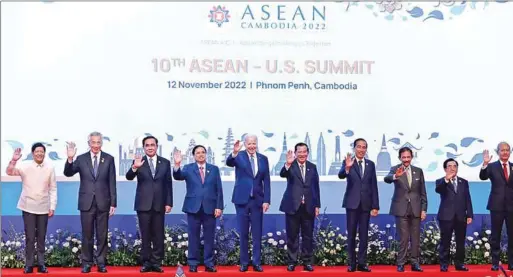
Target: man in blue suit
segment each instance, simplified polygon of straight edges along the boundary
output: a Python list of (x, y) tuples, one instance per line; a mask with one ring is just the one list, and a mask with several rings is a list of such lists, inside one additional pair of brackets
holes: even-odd
[(174, 154), (174, 162), (173, 177), (177, 180), (185, 180), (186, 184), (186, 193), (183, 206), (182, 211), (187, 214), (189, 247), (188, 254), (188, 263), (190, 272), (197, 272), (200, 256), (200, 234), (201, 228), (203, 225), (204, 245), (204, 263), (206, 272), (218, 272), (214, 265), (214, 242), (216, 222), (216, 218), (220, 217), (224, 208), (223, 193), (220, 171), (218, 167), (214, 165), (206, 163), (206, 148), (201, 145), (197, 145), (191, 150), (196, 162), (185, 165), (182, 170), (180, 166), (182, 159), (181, 152), (177, 151)]
[(458, 271), (468, 271), (464, 264), (465, 256), (465, 241), (467, 224), (471, 224), (473, 217), (473, 210), (468, 181), (458, 176), (458, 162), (451, 158), (444, 161), (443, 166), (446, 173), (445, 177), (436, 180), (436, 186), (435, 191), (440, 194), (441, 200), (437, 217), (439, 221), (441, 233), (441, 239), (439, 251), (440, 263), (440, 269), (443, 273), (448, 271), (449, 257), (451, 241), (453, 230), (455, 234), (456, 249), (455, 262), (455, 269)]
[[(343, 200), (343, 207), (346, 208), (347, 229), (348, 235), (348, 272), (360, 271), (367, 272), (371, 271), (366, 262), (368, 242), (368, 230), (370, 219), (370, 215), (377, 216), (379, 209), (379, 202), (377, 182), (376, 171), (374, 162), (365, 158), (367, 150), (367, 143), (363, 138), (359, 138), (354, 141), (353, 146), (355, 158), (349, 153), (343, 163), (338, 175), (341, 180), (347, 178), (346, 190)], [(359, 239), (358, 264), (356, 260), (355, 246), (357, 228), (359, 235)]]
[(505, 220), (508, 240), (508, 270), (513, 270), (513, 179), (511, 176), (513, 165), (509, 160), (511, 151), (510, 145), (505, 142), (498, 143), (497, 150), (500, 159), (496, 162), (490, 163), (492, 157), (486, 149), (483, 153), (483, 164), (479, 176), (481, 180), (486, 180), (490, 179), (491, 183), (491, 190), (488, 201), (487, 208), (490, 212), (491, 218), (491, 241), (492, 271), (499, 271), (500, 246), (503, 224)]
[(282, 199), (280, 207), (280, 211), (286, 213), (286, 231), (287, 237), (288, 271), (294, 271), (298, 259), (299, 241), (299, 233), (301, 229), (302, 243), (301, 254), (305, 271), (313, 271), (313, 239), (314, 219), (318, 216), (320, 207), (320, 197), (319, 176), (317, 170), (316, 165), (307, 160), (309, 152), (308, 146), (304, 143), (300, 142), (295, 145), (295, 151), (296, 159), (293, 152), (290, 149), (287, 154), (287, 162), (281, 170), (280, 176), (287, 179), (287, 186)]
[(117, 204), (116, 173), (114, 157), (101, 150), (103, 143), (103, 137), (101, 133), (97, 132), (91, 132), (88, 138), (89, 151), (80, 155), (74, 160), (77, 151), (75, 143), (71, 142), (67, 143), (67, 159), (64, 169), (64, 175), (68, 177), (73, 177), (78, 172), (80, 176), (80, 182), (78, 204), (82, 228), (82, 273), (89, 273), (92, 267), (94, 251), (93, 251), (95, 228), (96, 226), (97, 252), (97, 260), (98, 272), (106, 273), (106, 258), (108, 250), (108, 220), (115, 212)]
[(164, 247), (165, 233), (165, 213), (170, 213), (173, 205), (171, 165), (169, 160), (157, 155), (158, 141), (154, 136), (147, 136), (142, 141), (145, 154), (144, 158), (139, 154), (137, 154), (131, 168), (126, 173), (126, 180), (132, 180), (137, 176), (137, 185), (134, 208), (137, 213), (142, 240), (141, 256), (143, 265), (139, 272), (163, 272), (161, 266), (165, 251)]
[(232, 201), (235, 205), (240, 234), (240, 271), (244, 272), (248, 270), (249, 260), (249, 252), (248, 248), (249, 234), (249, 230), (251, 226), (253, 250), (252, 262), (254, 271), (262, 272), (261, 261), (261, 246), (263, 213), (269, 209), (271, 193), (270, 188), (270, 175), (268, 157), (256, 152), (257, 146), (257, 137), (254, 135), (246, 135), (244, 141), (246, 151), (240, 152), (242, 145), (238, 139), (234, 145), (233, 153), (227, 157), (226, 162), (227, 166), (235, 167), (235, 176), (236, 178), (233, 192)]

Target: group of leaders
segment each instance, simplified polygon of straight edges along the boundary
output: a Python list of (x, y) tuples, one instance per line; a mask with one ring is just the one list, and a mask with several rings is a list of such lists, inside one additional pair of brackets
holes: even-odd
[[(224, 205), (221, 175), (218, 167), (206, 162), (206, 148), (199, 144), (192, 149), (195, 162), (182, 166), (182, 154), (178, 151), (173, 154), (174, 162), (157, 155), (158, 141), (153, 135), (143, 138), (144, 155), (136, 154), (131, 167), (126, 173), (127, 180), (137, 179), (134, 208), (137, 213), (142, 243), (141, 255), (142, 265), (141, 272), (163, 272), (165, 214), (171, 212), (173, 205), (172, 179), (185, 181), (186, 191), (182, 211), (187, 214), (188, 227), (188, 263), (190, 272), (197, 272), (200, 261), (200, 232), (203, 227), (205, 272), (216, 272), (213, 255), (216, 220), (222, 213)], [(101, 132), (93, 132), (88, 136), (89, 151), (76, 157), (76, 145), (72, 142), (67, 143), (67, 158), (64, 169), (64, 176), (80, 175), (78, 198), (82, 230), (81, 272), (89, 273), (93, 266), (93, 238), (95, 232), (97, 241), (96, 263), (98, 272), (107, 272), (106, 265), (108, 220), (115, 212), (117, 204), (115, 163), (113, 157), (101, 150), (103, 139)], [(271, 196), (269, 163), (267, 157), (257, 151), (257, 136), (246, 135), (243, 143), (236, 141), (232, 152), (226, 159), (226, 165), (235, 168), (235, 183), (232, 197), (240, 234), (240, 272), (246, 272), (251, 265), (254, 271), (261, 272), (261, 243), (263, 215), (269, 208)], [(299, 143), (289, 152), (279, 175), (288, 181), (279, 210), (286, 214), (286, 226), (288, 271), (293, 271), (301, 258), (304, 271), (313, 271), (313, 235), (314, 223), (321, 207), (319, 175), (315, 164), (307, 160), (309, 149), (305, 143)], [(34, 260), (37, 255), (37, 272), (47, 273), (44, 258), (48, 218), (53, 216), (57, 203), (57, 190), (54, 167), (45, 160), (46, 149), (43, 143), (35, 143), (31, 148), (33, 161), (17, 164), (21, 156), (21, 149), (16, 149), (6, 171), (10, 176), (22, 176), (22, 190), (17, 207), (22, 210), (26, 239), (26, 254), (25, 273), (32, 273), (35, 266)], [(353, 142), (353, 153), (347, 155), (338, 174), (339, 178), (348, 180), (343, 200), (347, 221), (347, 235), (348, 271), (372, 271), (367, 264), (368, 231), (370, 216), (377, 216), (380, 211), (375, 163), (366, 158), (367, 142), (360, 137)], [(422, 271), (419, 261), (421, 221), (425, 219), (428, 205), (423, 170), (411, 164), (413, 154), (411, 149), (404, 147), (399, 150), (400, 164), (393, 166), (384, 181), (395, 185), (389, 213), (395, 216), (400, 238), (397, 260), (397, 271), (404, 272), (409, 243), (410, 245), (411, 271)], [(437, 217), (441, 232), (441, 243), (439, 249), (440, 271), (448, 271), (451, 236), (455, 233), (456, 251), (453, 261), (457, 271), (469, 271), (464, 263), (466, 227), (474, 219), (468, 181), (458, 175), (458, 161), (448, 158), (443, 164), (446, 175), (436, 181), (436, 192), (440, 194), (441, 200)], [(497, 145), (498, 161), (490, 163), (492, 156), (485, 149), (479, 179), (491, 181), (491, 191), (487, 207), (491, 215), (491, 244), (492, 270), (498, 271), (502, 225), (506, 221), (508, 240), (508, 269), (513, 271), (513, 180), (510, 176), (513, 164), (509, 162), (511, 149), (508, 143), (502, 142)], [(251, 262), (248, 246), (250, 231), (253, 238)], [(357, 231), (359, 236), (359, 250), (356, 254)], [(303, 242), (299, 250), (299, 232)]]

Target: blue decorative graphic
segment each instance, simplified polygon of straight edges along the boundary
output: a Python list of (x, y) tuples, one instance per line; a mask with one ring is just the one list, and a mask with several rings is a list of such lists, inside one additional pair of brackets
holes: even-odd
[(107, 136), (103, 136), (103, 140), (109, 141), (110, 142), (111, 141), (109, 137)]
[(455, 154), (448, 152), (446, 154), (447, 159), (448, 158), (450, 158), (455, 159), (463, 154)]
[(273, 147), (269, 147), (263, 151), (267, 152), (276, 152), (276, 149)]
[(22, 143), (17, 141), (11, 140), (6, 140), (6, 142), (10, 145), (13, 150), (17, 149), (18, 148), (19, 148), (23, 150), (24, 147)]
[(182, 133), (182, 136), (186, 136), (188, 134), (186, 133)]
[(437, 168), (438, 162), (431, 162), (428, 166), (426, 170), (426, 171), (431, 172), (435, 171)]
[(296, 133), (292, 134), (289, 138), (290, 139), (294, 139), (298, 138), (298, 135)]
[(354, 134), (355, 133), (351, 130), (347, 130), (344, 132), (341, 133), (346, 137), (352, 137)]
[(391, 142), (395, 144), (400, 144), (400, 139), (398, 138), (392, 138), (387, 141), (390, 142)]
[(397, 133), (401, 136), (404, 136), (404, 133), (401, 132)]
[(210, 14), (207, 16), (210, 18), (210, 22), (216, 23), (220, 28), (224, 22), (225, 23), (229, 22), (229, 18), (230, 18), (229, 12), (225, 7), (221, 7), (219, 4), (217, 7), (215, 6), (210, 10)]
[(262, 132), (264, 136), (269, 138), (272, 137), (273, 137), (274, 133), (268, 133), (262, 130)]
[(330, 129), (327, 130), (328, 133), (332, 133), (333, 131)]
[(412, 17), (416, 18), (420, 17), (424, 15), (423, 9), (422, 9), (418, 7), (414, 7), (412, 10), (408, 11), (407, 11)]
[(209, 133), (207, 131), (203, 130), (199, 131), (198, 134), (199, 134), (205, 138), (206, 139), (210, 138), (209, 137)]
[(146, 133), (143, 135), (148, 136), (152, 136), (151, 133)]
[(456, 144), (452, 143), (445, 145), (445, 147), (449, 147), (453, 149), (454, 149), (455, 152), (459, 151), (458, 150), (458, 146)]
[(48, 156), (51, 160), (62, 160), (58, 155), (58, 153), (54, 151), (53, 151), (49, 153)]
[(25, 159), (24, 160), (24, 161), (29, 160), (33, 160), (33, 156), (32, 153), (29, 153)]
[(431, 136), (427, 139), (429, 140), (433, 138), (438, 138), (439, 134), (438, 132), (433, 132), (432, 134), (431, 132)]
[(175, 277), (185, 277), (185, 273), (181, 264), (179, 262), (178, 265), (175, 275)]
[(467, 147), (471, 145), (474, 141), (477, 141), (482, 143), (483, 141), (484, 140), (472, 137), (466, 137), (462, 139), (460, 145), (463, 147)]
[(223, 140), (223, 138), (221, 137), (216, 138), (219, 140)]
[(166, 133), (167, 139), (167, 141), (173, 141), (174, 138), (173, 135)]
[(444, 154), (444, 150), (443, 152), (441, 149), (437, 149), (434, 151), (435, 155), (440, 156)]
[(417, 140), (420, 139), (420, 134), (419, 132), (416, 138)]
[[(420, 2), (404, 2), (395, 0), (376, 1), (376, 5), (369, 3), (365, 4), (364, 7), (372, 12), (375, 17), (382, 17), (386, 20), (402, 19), (402, 21), (407, 21), (408, 18), (424, 22), (430, 19), (435, 19), (439, 21), (443, 21), (446, 19), (452, 19), (452, 16), (460, 16), (471, 9), (466, 9), (467, 5), (473, 10), (476, 10), (476, 4), (482, 1), (475, 0), (469, 1), (464, 1), (457, 3), (453, 0), (440, 0), (432, 2), (428, 1)], [(349, 2), (341, 1), (338, 3), (344, 3), (347, 13), (352, 6), (358, 6), (358, 1)], [(509, 2), (506, 0), (484, 0), (483, 3), (483, 10), (489, 5), (489, 2), (502, 3)]]
[(479, 154), (475, 154), (471, 160), (472, 161), (467, 162), (463, 161), (464, 164), (470, 167), (476, 167), (482, 165), (483, 161), (483, 154), (481, 153), (477, 153)]
[(52, 139), (55, 141), (56, 141), (60, 140), (57, 138)]

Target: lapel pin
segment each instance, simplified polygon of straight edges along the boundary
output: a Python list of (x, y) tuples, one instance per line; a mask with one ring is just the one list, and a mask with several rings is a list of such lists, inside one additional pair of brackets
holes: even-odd
[(104, 162), (104, 158), (102, 158), (101, 160), (102, 164)]
[(207, 174), (208, 173), (211, 171), (207, 170)]
[(158, 162), (159, 163), (161, 163), (160, 159)]

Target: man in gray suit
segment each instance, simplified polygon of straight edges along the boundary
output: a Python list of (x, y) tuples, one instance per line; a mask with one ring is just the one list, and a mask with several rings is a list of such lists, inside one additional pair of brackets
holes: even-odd
[(413, 154), (412, 150), (408, 147), (404, 147), (399, 150), (399, 158), (402, 163), (392, 167), (389, 173), (383, 180), (387, 183), (394, 183), (394, 192), (390, 210), (390, 214), (396, 216), (396, 224), (400, 234), (400, 247), (397, 259), (397, 272), (404, 272), (404, 266), (409, 242), (411, 238), (411, 271), (423, 272), (419, 264), (420, 248), (420, 222), (426, 218), (427, 204), (427, 198), (424, 177), (422, 169), (411, 165)]
[(76, 152), (75, 143), (71, 142), (67, 144), (67, 154), (68, 158), (64, 168), (64, 176), (71, 177), (77, 173), (80, 175), (80, 182), (78, 203), (78, 207), (80, 214), (82, 229), (82, 239), (83, 243), (82, 250), (82, 273), (90, 273), (93, 262), (93, 249), (95, 224), (96, 226), (97, 250), (98, 255), (97, 258), (98, 272), (107, 273), (106, 266), (108, 222), (109, 216), (113, 215), (115, 211), (117, 198), (116, 193), (116, 174), (114, 158), (101, 150), (103, 139), (102, 133), (97, 132), (93, 132), (89, 135), (88, 142), (90, 151), (80, 155), (74, 160)]

